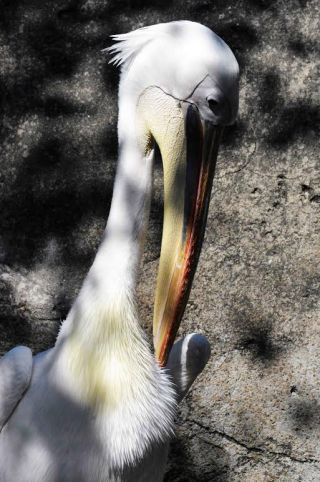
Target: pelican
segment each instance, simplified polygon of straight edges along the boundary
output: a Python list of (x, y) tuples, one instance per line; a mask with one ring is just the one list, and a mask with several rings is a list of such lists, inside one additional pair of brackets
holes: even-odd
[[(174, 344), (174, 339), (187, 302), (202, 243), (215, 165), (222, 128), (234, 122), (238, 109), (238, 64), (229, 47), (209, 29), (197, 23), (186, 21), (177, 21), (143, 28), (114, 37), (115, 44), (108, 50), (114, 63), (121, 66), (118, 127), (119, 157), (111, 207), (103, 239), (79, 293), (59, 333), (54, 348), (33, 357), (29, 348), (17, 347), (7, 353), (0, 361), (0, 482), (162, 481), (164, 475), (169, 441), (172, 436), (176, 406), (209, 359), (210, 345), (203, 335), (191, 334)], [(161, 152), (164, 180), (164, 221), (154, 309), (152, 350), (141, 327), (135, 302), (135, 294), (139, 266), (148, 220), (152, 187), (153, 160), (156, 144)]]

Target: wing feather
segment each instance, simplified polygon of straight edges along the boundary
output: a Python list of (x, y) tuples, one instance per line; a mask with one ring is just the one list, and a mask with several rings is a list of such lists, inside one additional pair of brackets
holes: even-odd
[(32, 353), (30, 349), (22, 346), (18, 346), (11, 350), (0, 359), (0, 432), (11, 415), (30, 383), (32, 372)]

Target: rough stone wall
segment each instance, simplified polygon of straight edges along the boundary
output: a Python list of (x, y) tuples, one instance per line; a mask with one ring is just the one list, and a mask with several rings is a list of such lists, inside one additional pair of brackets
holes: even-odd
[[(61, 320), (65, 316), (98, 247), (110, 204), (117, 152), (116, 127), (118, 73), (108, 65), (99, 50), (110, 44), (109, 35), (130, 30), (144, 25), (183, 18), (202, 22), (220, 34), (234, 50), (241, 66), (241, 87), (240, 118), (237, 125), (227, 130), (220, 153), (202, 255), (180, 333), (196, 331), (205, 332), (212, 344), (212, 357), (204, 373), (181, 406), (166, 482), (194, 481), (205, 482), (320, 481), (320, 338), (319, 334), (320, 300), (320, 163), (317, 150), (319, 90), (319, 3), (315, 0), (161, 1), (55, 0), (50, 2), (1, 0), (0, 31), (1, 154), (0, 187), (0, 347), (3, 353), (16, 344), (27, 344), (36, 352), (52, 345)], [(148, 239), (139, 291), (141, 315), (147, 327), (151, 322), (153, 287), (159, 254), (162, 216), (161, 171), (158, 166)]]

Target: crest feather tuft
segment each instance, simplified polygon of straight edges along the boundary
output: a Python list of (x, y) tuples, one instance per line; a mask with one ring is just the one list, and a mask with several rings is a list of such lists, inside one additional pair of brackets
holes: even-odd
[(165, 24), (157, 24), (151, 26), (143, 27), (128, 33), (113, 35), (110, 37), (117, 42), (101, 51), (111, 55), (109, 62), (117, 66), (127, 67), (136, 56), (149, 42), (154, 40), (164, 33), (166, 33)]

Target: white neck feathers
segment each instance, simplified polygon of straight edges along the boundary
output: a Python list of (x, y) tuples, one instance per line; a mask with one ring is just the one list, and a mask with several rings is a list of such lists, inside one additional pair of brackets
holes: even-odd
[[(140, 325), (134, 302), (137, 275), (149, 213), (152, 182), (152, 152), (147, 158), (142, 155), (132, 119), (128, 119), (128, 136), (120, 135), (120, 154), (111, 208), (107, 225), (99, 250), (77, 298), (61, 330), (56, 344), (57, 356), (54, 371), (54, 377), (72, 399), (88, 407), (96, 414), (99, 432), (111, 466), (120, 468), (139, 459), (152, 445), (168, 439), (172, 431), (175, 408), (175, 397), (167, 374), (161, 370), (154, 358)], [(124, 117), (120, 111), (120, 120)]]

